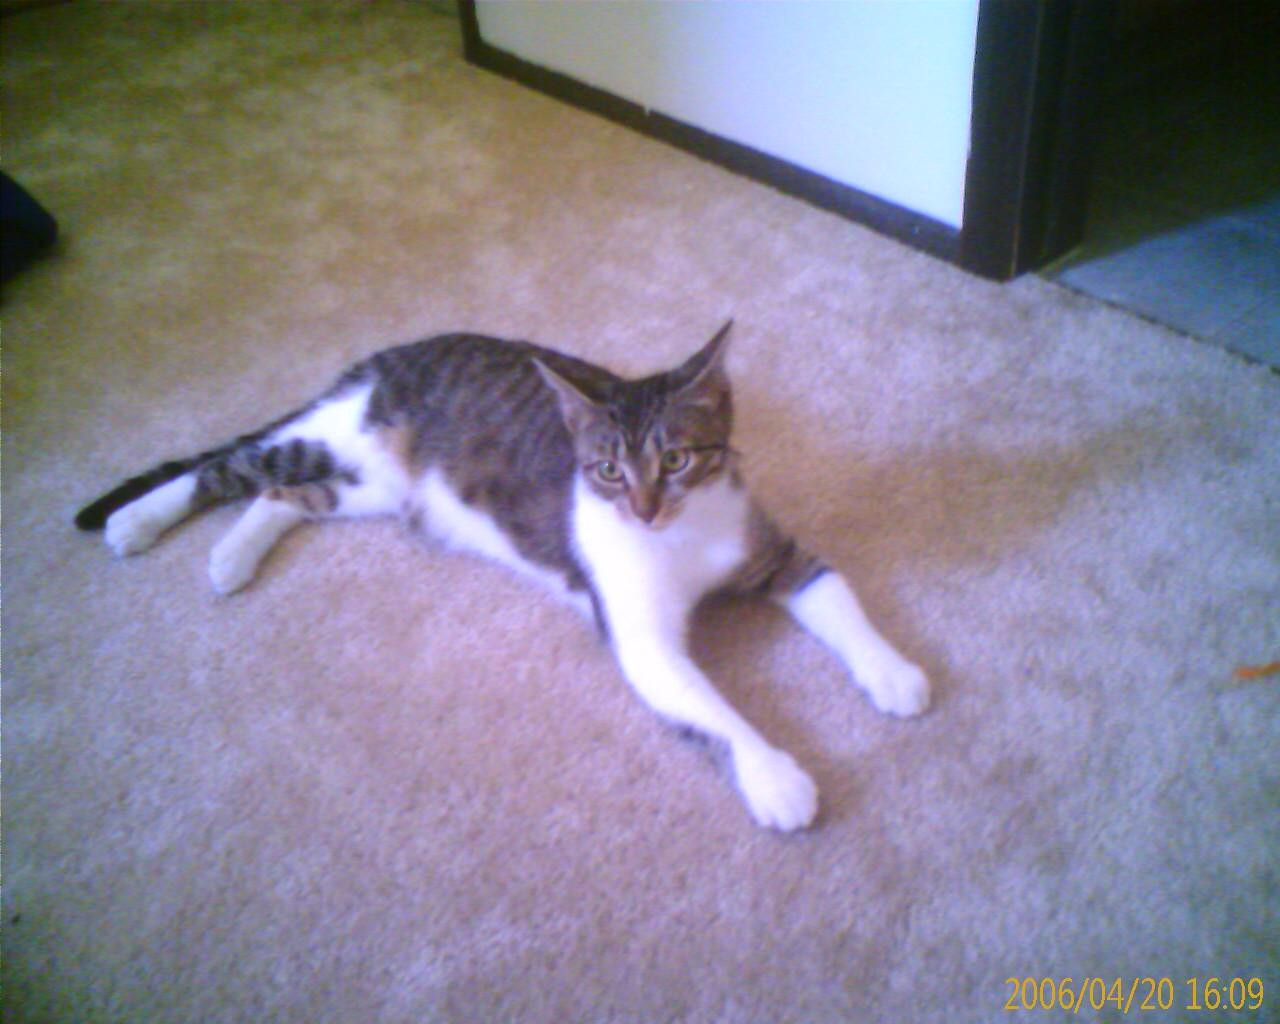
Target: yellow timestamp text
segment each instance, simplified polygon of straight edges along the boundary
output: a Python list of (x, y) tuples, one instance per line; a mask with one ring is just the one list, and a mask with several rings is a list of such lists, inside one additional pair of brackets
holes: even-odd
[(1259, 977), (1189, 977), (1177, 982), (1169, 977), (1087, 977), (1078, 980), (1068, 976), (1063, 978), (1041, 977), (1007, 977), (1003, 983), (1010, 988), (1004, 1011), (1060, 1010), (1075, 1014), (1086, 1008), (1094, 1011), (1111, 1010), (1122, 1014), (1178, 1008), (1188, 1011), (1252, 1011), (1262, 1008), (1265, 997), (1265, 986)]

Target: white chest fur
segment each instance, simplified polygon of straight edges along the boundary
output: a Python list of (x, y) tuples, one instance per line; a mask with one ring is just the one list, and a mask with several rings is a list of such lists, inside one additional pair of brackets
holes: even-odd
[(509, 539), (486, 513), (463, 502), (437, 468), (426, 473), (415, 488), (412, 500), (416, 508), (425, 517), (425, 524), (431, 534), (449, 546), (461, 550), (473, 551), (510, 567), (537, 580), (589, 617), (591, 613), (590, 601), (584, 593), (570, 591), (559, 575), (532, 563), (522, 557)]
[(654, 530), (639, 522), (622, 518), (613, 504), (597, 496), (580, 480), (576, 486), (574, 500), (574, 532), (577, 545), (615, 627), (630, 617), (659, 615), (672, 625), (682, 622), (689, 609), (703, 596), (726, 580), (745, 558), (749, 501), (744, 490), (725, 479), (691, 493), (679, 515), (667, 527)]

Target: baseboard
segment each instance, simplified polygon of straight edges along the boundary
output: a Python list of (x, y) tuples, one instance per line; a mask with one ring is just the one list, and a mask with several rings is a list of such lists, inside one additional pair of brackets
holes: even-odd
[(492, 46), (481, 37), (473, 0), (462, 0), (460, 12), (466, 58), (474, 64), (681, 149), (751, 179), (770, 186), (950, 262), (958, 262), (961, 254), (961, 232), (954, 227), (771, 155), (665, 115)]

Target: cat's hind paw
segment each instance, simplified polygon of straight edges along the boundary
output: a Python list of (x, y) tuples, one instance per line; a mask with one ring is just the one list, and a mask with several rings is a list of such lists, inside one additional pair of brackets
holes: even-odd
[(767, 748), (735, 756), (735, 769), (739, 787), (753, 817), (760, 826), (785, 831), (792, 831), (806, 827), (814, 821), (818, 807), (818, 791), (813, 781), (791, 756), (780, 750)]
[(140, 500), (115, 511), (107, 520), (104, 531), (105, 542), (116, 555), (123, 557), (143, 552), (153, 546), (160, 535), (169, 524), (165, 517), (156, 515)]
[(917, 666), (904, 660), (896, 660), (863, 672), (861, 680), (876, 708), (884, 713), (905, 717), (921, 714), (929, 707), (931, 693), (930, 685), (925, 673)]
[(152, 547), (162, 533), (179, 522), (191, 512), (196, 480), (190, 473), (170, 481), (118, 509), (107, 518), (104, 531), (106, 543), (117, 555), (126, 556), (142, 552)]

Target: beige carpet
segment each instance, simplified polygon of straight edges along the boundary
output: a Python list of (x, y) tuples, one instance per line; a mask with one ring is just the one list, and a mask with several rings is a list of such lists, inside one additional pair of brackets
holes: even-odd
[[(61, 219), (62, 248), (7, 287), (3, 312), (4, 1020), (18, 1022), (883, 1022), (1055, 1020), (1057, 1013), (1007, 1013), (1011, 977), (1172, 978), (1177, 1004), (1141, 1020), (1208, 1020), (1186, 1008), (1188, 978), (1263, 977), (1265, 1006), (1220, 1020), (1276, 1020), (1280, 956), (1280, 679), (1237, 680), (1234, 668), (1280, 658), (1280, 377), (1034, 278), (999, 287), (462, 63), (457, 23), (420, 4), (74, 4), (23, 12), (3, 21), (4, 165)], [(880, 625), (936, 679), (936, 707), (918, 722), (879, 717), (824, 652), (770, 608), (714, 608), (699, 625), (698, 656), (739, 707), (813, 771), (824, 801), (817, 827), (791, 839), (756, 829), (717, 765), (636, 702), (590, 628), (520, 578), (408, 539), (389, 521), (297, 531), (244, 594), (219, 600), (204, 577), (207, 552), (236, 514), (224, 508), (177, 530), (149, 554), (121, 562), (69, 524), (77, 504), (154, 461), (217, 443), (309, 397), (354, 358), (389, 344), (456, 327), (534, 339), (637, 373), (665, 365), (698, 345), (731, 313), (738, 324), (731, 360), (750, 475), (777, 516), (854, 577)], [(1120, 1011), (1087, 1007), (1076, 1019), (1118, 1021)]]

